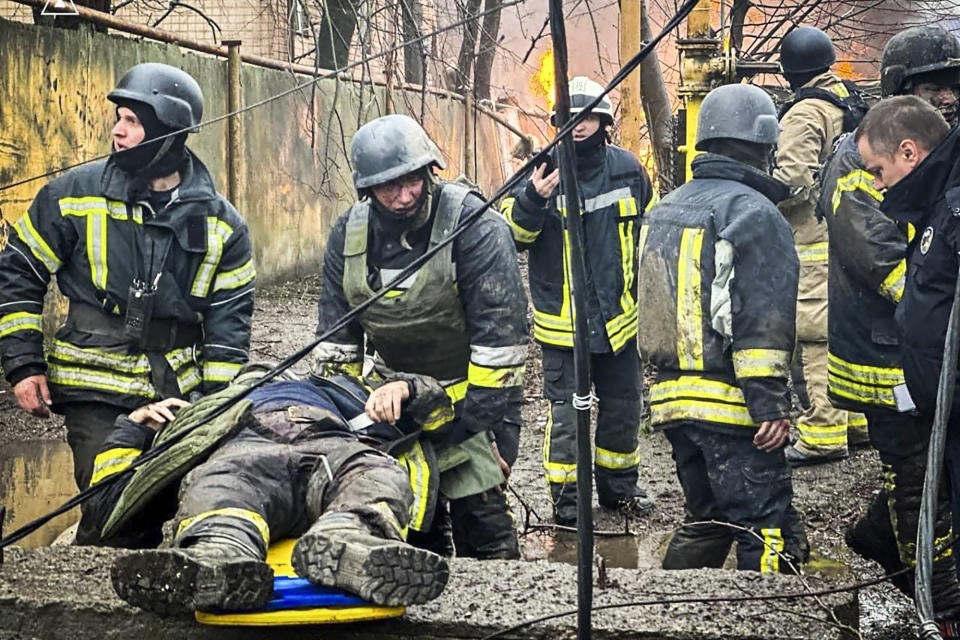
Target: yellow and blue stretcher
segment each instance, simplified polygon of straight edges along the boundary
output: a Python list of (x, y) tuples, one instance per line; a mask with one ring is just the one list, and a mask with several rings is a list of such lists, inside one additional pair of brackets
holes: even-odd
[(340, 590), (318, 586), (296, 575), (292, 567), (291, 556), (296, 540), (288, 539), (273, 544), (268, 551), (267, 562), (274, 570), (274, 598), (266, 605), (257, 611), (214, 613), (197, 611), (195, 615), (197, 621), (207, 625), (230, 626), (268, 626), (330, 624), (356, 622), (398, 617), (404, 614), (406, 607), (386, 607), (373, 605), (359, 597)]

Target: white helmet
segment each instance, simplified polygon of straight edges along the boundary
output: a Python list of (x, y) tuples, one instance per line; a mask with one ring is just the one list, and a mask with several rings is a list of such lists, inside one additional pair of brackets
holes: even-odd
[[(603, 93), (604, 87), (592, 80), (584, 76), (577, 76), (570, 80), (569, 85), (570, 107), (570, 114), (574, 115), (582, 111), (585, 106)], [(606, 95), (591, 111), (592, 114), (599, 116), (602, 124), (608, 126), (613, 124), (613, 113), (612, 104)], [(555, 109), (550, 116), (551, 124), (555, 125)]]

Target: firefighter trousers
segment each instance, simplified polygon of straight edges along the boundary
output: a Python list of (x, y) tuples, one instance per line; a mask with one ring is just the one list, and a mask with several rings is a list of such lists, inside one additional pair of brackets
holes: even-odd
[(225, 537), (264, 560), (270, 541), (300, 536), (318, 519), (329, 513), (349, 513), (371, 534), (386, 539), (403, 540), (413, 498), (406, 473), (393, 458), (342, 435), (332, 435), (293, 444), (280, 444), (248, 431), (243, 432), (216, 450), (208, 460), (188, 473), (181, 485), (178, 511), (173, 523), (176, 529), (173, 533), (174, 546), (188, 546), (198, 540)]
[(663, 569), (718, 568), (722, 566), (733, 542), (737, 541), (737, 569), (789, 574), (808, 558), (809, 551), (802, 521), (792, 505), (793, 495), (791, 473), (782, 449), (772, 452), (760, 451), (752, 442), (752, 430), (743, 435), (731, 435), (708, 429), (691, 422), (682, 422), (663, 431), (671, 445), (678, 476), (685, 498), (685, 523), (672, 537), (662, 563)]
[[(639, 458), (637, 453), (641, 410), (641, 363), (635, 342), (631, 341), (620, 354), (591, 354), (591, 374), (594, 391), (599, 400), (595, 440), (594, 473), (600, 505), (613, 507), (619, 500), (636, 496)], [(555, 510), (576, 508), (576, 439), (577, 417), (571, 400), (575, 390), (573, 351), (543, 347), (544, 397), (551, 402), (543, 449), (544, 467)]]
[[(883, 488), (866, 513), (848, 532), (847, 539), (855, 551), (881, 564), (888, 573), (909, 566), (915, 566), (916, 544), (931, 424), (923, 417), (891, 412), (876, 412), (868, 415), (871, 444), (878, 450), (882, 466)], [(960, 595), (954, 554), (947, 551), (934, 557), (932, 584), (934, 610), (940, 620), (960, 617)], [(934, 550), (941, 548), (951, 538), (950, 491), (945, 477), (940, 483), (934, 530)], [(912, 594), (913, 579), (910, 575), (900, 588)]]

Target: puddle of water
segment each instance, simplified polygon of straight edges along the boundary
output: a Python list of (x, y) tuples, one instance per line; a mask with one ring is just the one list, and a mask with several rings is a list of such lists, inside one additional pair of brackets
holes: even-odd
[[(57, 440), (29, 440), (0, 447), (0, 503), (6, 507), (6, 516), (3, 526), (4, 533), (8, 533), (59, 506), (77, 493), (73, 475), (73, 461), (71, 451), (67, 443)], [(62, 532), (78, 520), (80, 516), (80, 509), (76, 508), (58, 517), (16, 544), (25, 547), (47, 546)]]
[[(632, 535), (613, 537), (596, 537), (594, 543), (595, 554), (603, 558), (607, 568), (649, 569), (659, 567), (660, 561), (655, 543), (648, 543), (647, 539)], [(524, 556), (527, 560), (544, 559), (549, 561), (577, 565), (577, 538), (575, 533), (561, 531), (556, 533), (531, 535), (524, 537)]]
[[(853, 573), (849, 566), (823, 552), (816, 550), (811, 550), (809, 560), (802, 568), (804, 573), (808, 575), (813, 575), (839, 582), (849, 580), (854, 578)], [(826, 550), (833, 555), (837, 555), (836, 550)]]

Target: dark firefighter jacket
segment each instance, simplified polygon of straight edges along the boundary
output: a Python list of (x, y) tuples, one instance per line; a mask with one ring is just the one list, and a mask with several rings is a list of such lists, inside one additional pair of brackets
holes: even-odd
[[(886, 191), (880, 210), (900, 223), (912, 225), (916, 232), (907, 247), (906, 285), (895, 315), (900, 341), (902, 362), (907, 386), (918, 410), (933, 415), (948, 322), (958, 271), (958, 253), (960, 249), (960, 166), (957, 162), (960, 152), (960, 133), (954, 127), (944, 140), (912, 172)], [(955, 393), (952, 416), (960, 416), (960, 394)]]
[(900, 359), (894, 313), (904, 291), (906, 268), (905, 256), (907, 236), (896, 223), (879, 210), (884, 196), (873, 187), (873, 176), (864, 169), (852, 134), (843, 137), (821, 171), (821, 190), (818, 213), (826, 220), (829, 235), (828, 392), (834, 406), (858, 411), (897, 410), (895, 388), (905, 384)]
[[(584, 235), (589, 310), (590, 348), (592, 352), (619, 352), (637, 335), (636, 260), (641, 215), (655, 202), (654, 192), (646, 172), (632, 153), (612, 145), (600, 145), (592, 158), (578, 159), (577, 167)], [(543, 345), (573, 349), (573, 337), (570, 304), (569, 240), (562, 221), (564, 196), (556, 193), (548, 199), (541, 198), (528, 180), (521, 183), (501, 204), (501, 212), (509, 223), (518, 248), (528, 250), (530, 288), (534, 311), (534, 338)]]
[[(55, 404), (76, 400), (104, 402), (132, 409), (160, 396), (184, 395), (197, 388), (209, 392), (228, 384), (247, 357), (255, 275), (247, 224), (226, 199), (219, 195), (205, 166), (191, 153), (169, 205), (155, 213), (147, 202), (127, 202), (131, 178), (108, 160), (77, 168), (42, 187), (28, 212), (15, 223), (7, 245), (0, 255), (0, 361), (11, 385), (28, 376), (46, 372)], [(157, 286), (147, 349), (141, 349), (123, 336), (128, 294), (135, 278)], [(71, 305), (67, 322), (57, 332), (44, 362), (41, 318), (44, 295), (52, 275)]]
[[(358, 374), (363, 358), (362, 346), (365, 335), (390, 370), (430, 376), (439, 380), (456, 406), (456, 414), (424, 425), (424, 429), (439, 447), (453, 446), (480, 432), (495, 429), (508, 420), (518, 427), (527, 339), (526, 302), (513, 242), (506, 224), (496, 213), (486, 210), (474, 224), (352, 322), (319, 344), (314, 352), (321, 372), (340, 370)], [(366, 198), (339, 217), (329, 237), (323, 267), (323, 286), (319, 300), (318, 336), (400, 273), (401, 269), (452, 233), (455, 227), (482, 204), (482, 198), (457, 183), (437, 184), (425, 204), (431, 215), (423, 226), (408, 233), (376, 214)]]
[[(234, 385), (183, 410), (166, 429), (172, 431), (191, 429), (184, 439), (149, 463), (141, 464), (133, 475), (115, 482), (91, 498), (80, 529), (95, 537), (77, 542), (127, 547), (157, 546), (161, 538), (161, 524), (175, 514), (178, 482), (186, 473), (203, 462), (215, 448), (232, 438), (296, 445), (317, 438), (340, 438), (343, 442), (333, 454), (347, 460), (365, 449), (353, 443), (374, 447), (397, 457), (409, 476), (414, 498), (410, 527), (429, 529), (439, 485), (436, 454), (428, 442), (418, 442), (422, 424), (438, 415), (453, 413), (452, 402), (436, 381), (424, 376), (397, 376), (408, 383), (412, 396), (404, 402), (402, 418), (394, 425), (372, 422), (363, 412), (369, 390), (361, 380), (345, 376), (299, 381), (274, 382), (255, 390), (226, 413), (205, 425), (199, 423), (242, 385)], [(119, 418), (96, 458), (92, 486), (128, 468), (156, 444), (162, 444), (167, 434), (134, 422), (124, 415)], [(243, 386), (260, 376), (244, 374)], [(329, 460), (327, 465), (336, 468), (335, 460)]]
[(795, 342), (795, 309), (799, 265), (790, 228), (774, 204), (788, 193), (786, 185), (748, 166), (723, 156), (705, 153), (693, 160), (693, 179), (668, 195), (650, 211), (641, 232), (639, 304), (641, 327), (639, 345), (642, 356), (659, 368), (658, 378), (650, 393), (651, 417), (654, 427), (665, 428), (682, 421), (693, 421), (720, 431), (746, 434), (765, 421), (788, 417), (791, 405), (787, 379)]

